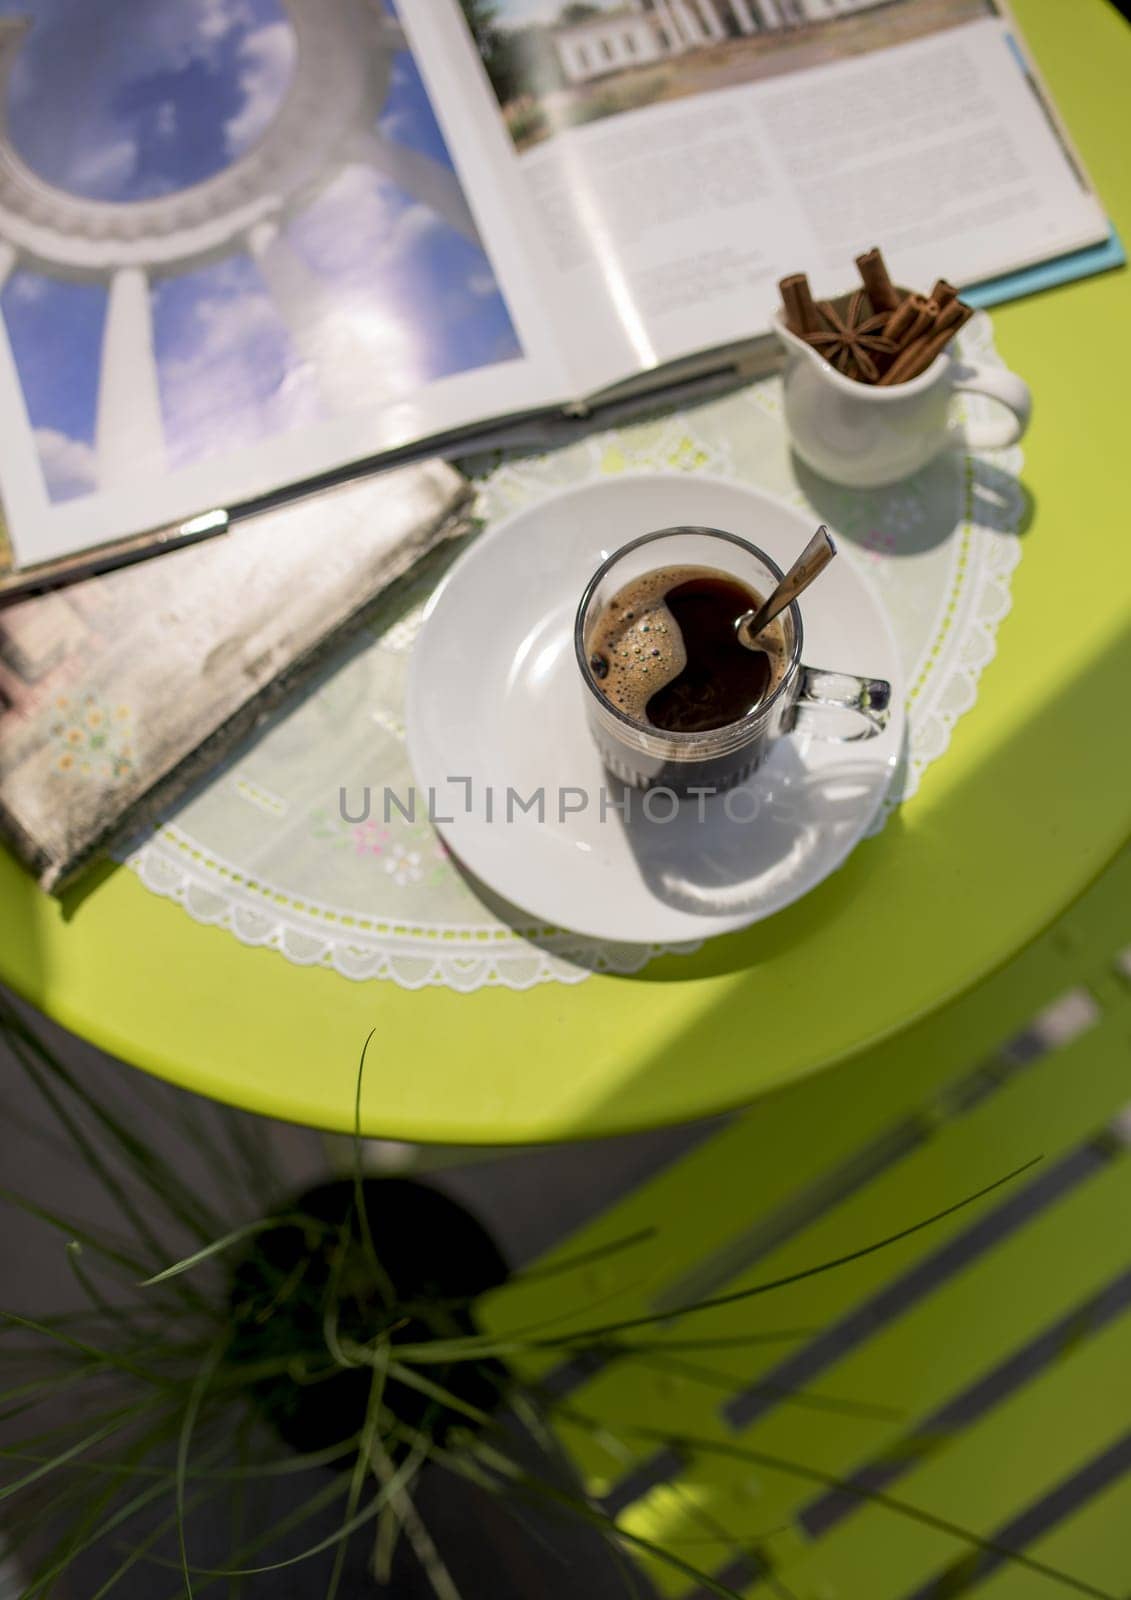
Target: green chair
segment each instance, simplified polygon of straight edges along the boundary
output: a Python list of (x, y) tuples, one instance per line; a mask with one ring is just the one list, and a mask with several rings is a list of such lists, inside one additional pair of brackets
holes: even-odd
[[(733, 1591), (801, 1600), (923, 1600), (975, 1591), (985, 1600), (1039, 1600), (1069, 1591), (1050, 1569), (1069, 1574), (1087, 1595), (1131, 1592), (1131, 1119), (1131, 850), (1021, 957), (937, 1014), (860, 1057), (773, 1095), (725, 1126), (561, 1247), (561, 1259), (654, 1231), (579, 1268), (499, 1291), (490, 1308), (494, 1328), (610, 1328), (608, 1358), (528, 1363), (553, 1397), (558, 1427), (588, 1489), (635, 1539), (654, 1542)], [(661, 1592), (685, 1596), (709, 1593), (667, 1562), (647, 1561)], [(617, 1331), (619, 1325), (784, 1280), (765, 1293)], [(919, 1229), (914, 1225), (984, 1188), (990, 1192)], [(861, 951), (860, 985), (884, 982)], [(757, 1017), (750, 1018), (749, 1050), (757, 1051)], [(807, 1269), (844, 1258), (843, 1264), (810, 1276)]]

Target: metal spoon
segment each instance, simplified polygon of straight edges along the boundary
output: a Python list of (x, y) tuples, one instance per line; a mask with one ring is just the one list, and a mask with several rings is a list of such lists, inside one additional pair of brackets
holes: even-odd
[(735, 620), (735, 627), (741, 643), (752, 650), (757, 648), (755, 641), (768, 624), (798, 596), (805, 590), (836, 554), (836, 546), (826, 526), (822, 524), (800, 555), (761, 607), (744, 613)]

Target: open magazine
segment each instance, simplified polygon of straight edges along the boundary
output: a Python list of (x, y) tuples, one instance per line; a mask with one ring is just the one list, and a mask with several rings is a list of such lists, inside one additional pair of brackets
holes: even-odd
[(0, 0), (0, 483), (15, 568), (23, 570), (220, 507), (229, 510), (429, 442), (447, 444), (507, 419), (558, 416), (733, 366), (755, 371), (782, 272), (806, 267), (821, 294), (844, 287), (856, 253), (881, 243), (896, 282), (926, 283), (943, 274), (962, 287), (1105, 243), (1110, 227), (1022, 52), (1015, 26), (994, 0), (592, 0), (203, 0)]

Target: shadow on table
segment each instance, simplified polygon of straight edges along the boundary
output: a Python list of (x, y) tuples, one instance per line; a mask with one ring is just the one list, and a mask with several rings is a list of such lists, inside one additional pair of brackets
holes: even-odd
[[(824, 772), (810, 773), (788, 739), (775, 751), (773, 783), (714, 797), (702, 804), (685, 800), (673, 820), (650, 820), (636, 809), (627, 821), (619, 811), (612, 825), (624, 828), (641, 876), (659, 903), (695, 918), (756, 917), (767, 896), (799, 895), (802, 902), (820, 888), (822, 916), (838, 916), (846, 903), (835, 887), (845, 868), (841, 861), (808, 892), (803, 885), (818, 852), (828, 847), (830, 833), (843, 836), (843, 848), (851, 853), (862, 796), (877, 786), (877, 767), (861, 744), (859, 755)], [(692, 925), (688, 928), (686, 950), (658, 957), (652, 945), (606, 940), (541, 925), (527, 912), (502, 899), (452, 857), (453, 865), (484, 907), (528, 943), (578, 967), (643, 983), (675, 983), (744, 970), (752, 963), (740, 934), (707, 937), (700, 948)], [(788, 905), (760, 923), (774, 931), (771, 947), (775, 954), (806, 934), (810, 919), (790, 919)], [(887, 804), (904, 793), (908, 768), (907, 732), (887, 793)], [(882, 828), (885, 835), (901, 827), (897, 805)], [(739, 793), (746, 798), (741, 806), (731, 803)]]
[[(631, 1124), (645, 1090), (650, 1105), (683, 1098), (688, 1070), (709, 1071), (757, 1031), (758, 1008), (768, 1004), (798, 1013), (797, 1061), (775, 1028), (782, 1055), (771, 1076), (780, 1081), (811, 1061), (809, 1017), (852, 1016), (855, 998), (884, 993), (883, 1034), (893, 1033), (977, 985), (1055, 921), (1127, 840), (1131, 819), (1131, 744), (1111, 734), (1123, 722), (1120, 696), (1131, 677), (1131, 621), (1114, 634), (1090, 636), (1091, 654), (1071, 670), (974, 764), (967, 761), (939, 804), (922, 812), (909, 832), (898, 809), (878, 837), (862, 843), (833, 877), (793, 906), (744, 931), (710, 941), (696, 957), (657, 960), (641, 976), (645, 981), (749, 973), (790, 950), (804, 949), (806, 961), (777, 968), (781, 979), (772, 993), (750, 981), (720, 986), (684, 1027), (672, 1033), (603, 1097), (600, 1117), (608, 1124)], [(855, 1029), (817, 1027), (818, 1034), (851, 1038), (854, 1053), (876, 1042), (863, 1018)], [(716, 1097), (716, 1110), (734, 1109), (757, 1093), (740, 1073), (726, 1074), (734, 1095), (728, 1107)], [(874, 1003), (861, 1008), (870, 1019), (880, 1015)], [(948, 975), (944, 992), (936, 975), (942, 966)], [(1083, 698), (1092, 700), (1088, 716), (1079, 714)]]
[(942, 545), (966, 519), (984, 527), (1005, 532), (1027, 533), (1034, 519), (1036, 501), (1021, 481), (983, 457), (970, 457), (971, 473), (964, 496), (956, 491), (954, 463), (941, 456), (906, 482), (885, 489), (859, 490), (836, 485), (818, 475), (794, 454), (791, 459), (797, 483), (818, 515), (850, 542), (872, 548), (876, 522), (886, 516), (897, 519), (892, 507), (914, 499), (918, 520), (904, 517), (898, 533), (882, 553), (892, 557), (918, 555)]
[[(670, 953), (655, 955), (653, 946), (601, 940), (585, 935), (533, 925), (530, 914), (502, 899), (452, 857), (452, 865), (485, 908), (527, 942), (572, 965), (639, 984), (680, 983), (740, 972), (758, 964), (762, 957), (751, 952), (751, 936), (759, 931), (763, 953), (775, 956), (812, 935), (812, 919), (807, 896), (756, 924), (754, 928), (707, 938), (701, 947), (690, 935), (685, 949), (669, 947)], [(708, 886), (717, 894), (720, 888), (736, 901), (750, 881), (733, 849), (720, 856), (713, 868), (705, 862), (689, 872), (687, 862), (670, 863), (657, 897), (692, 912)], [(821, 918), (836, 921), (846, 912), (860, 888), (857, 870), (849, 873), (858, 855), (869, 856), (872, 841), (865, 839), (847, 860), (819, 885)], [(898, 808), (884, 825), (884, 840), (903, 829)], [(665, 872), (660, 859), (652, 867), (658, 878)]]
[[(863, 758), (838, 764), (834, 770), (810, 773), (790, 742), (775, 752), (774, 781), (764, 789), (733, 791), (706, 800), (701, 811), (684, 803), (673, 823), (651, 821), (637, 811), (622, 826), (641, 878), (659, 903), (693, 917), (757, 917), (767, 900), (798, 893), (821, 868), (820, 856), (850, 850), (862, 807), (877, 787), (877, 766)], [(728, 804), (741, 794), (742, 805), (728, 810)]]
[(27, 871), (4, 849), (0, 847), (0, 981), (35, 1001), (43, 994), (49, 980), (44, 921), (58, 912)]
[(69, 923), (79, 912), (83, 904), (122, 869), (120, 862), (108, 857), (101, 857), (84, 870), (77, 880), (61, 892), (57, 898), (63, 920)]

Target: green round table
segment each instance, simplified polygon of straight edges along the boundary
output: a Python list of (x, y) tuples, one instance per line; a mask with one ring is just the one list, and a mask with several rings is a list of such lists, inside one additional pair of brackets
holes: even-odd
[[(1018, 953), (1096, 879), (1131, 833), (1131, 532), (1122, 476), (1128, 464), (1131, 292), (1120, 271), (1028, 299), (995, 312), (995, 336), (1004, 359), (1029, 380), (1037, 399), (1023, 479), (1033, 505), (1010, 613), (978, 699), (920, 792), (828, 882), (797, 905), (748, 931), (710, 942), (695, 955), (658, 959), (635, 977), (596, 976), (577, 986), (549, 984), (532, 991), (415, 991), (295, 966), (270, 950), (246, 948), (225, 931), (200, 925), (121, 868), (97, 870), (63, 903), (44, 895), (10, 858), (0, 855), (0, 977), (54, 1019), (122, 1059), (200, 1093), (257, 1111), (330, 1129), (352, 1128), (358, 1055), (374, 1029), (361, 1109), (365, 1132), (408, 1141), (501, 1144), (598, 1136), (694, 1119), (748, 1103), (767, 1090), (843, 1059), (938, 1009)], [(1130, 30), (1105, 0), (1015, 0), (1021, 25), (1118, 229), (1131, 238)]]

